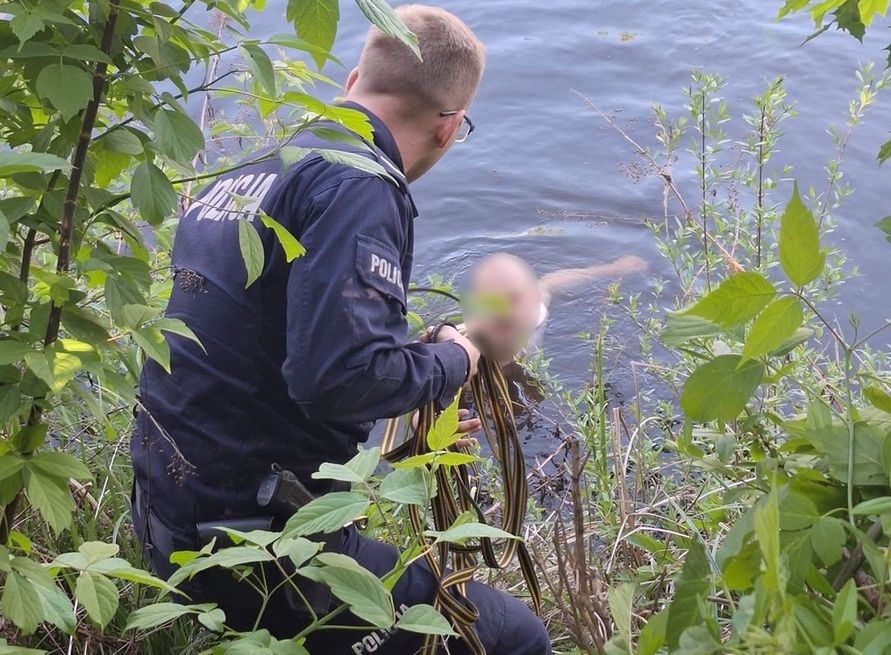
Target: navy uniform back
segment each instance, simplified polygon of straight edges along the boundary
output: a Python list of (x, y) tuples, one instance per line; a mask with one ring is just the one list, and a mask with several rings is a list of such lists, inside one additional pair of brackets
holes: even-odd
[[(366, 439), (374, 420), (405, 413), (432, 400), (447, 402), (467, 378), (467, 354), (457, 344), (407, 344), (405, 288), (411, 276), (414, 209), (394, 139), (380, 120), (368, 113), (376, 138), (370, 153), (390, 174), (390, 180), (312, 155), (284, 170), (278, 158), (269, 158), (217, 179), (181, 217), (173, 252), (174, 284), (166, 315), (183, 320), (202, 343), (171, 335), (171, 374), (148, 360), (140, 384), (141, 409), (132, 445), (134, 466), (142, 503), (166, 525), (183, 529), (201, 522), (255, 516), (257, 484), (273, 463), (291, 470), (316, 493), (326, 491), (309, 477), (323, 461), (344, 462), (355, 453), (356, 444)], [(265, 249), (265, 264), (259, 279), (246, 289), (246, 268), (239, 248), (238, 221), (250, 216)], [(300, 240), (307, 253), (289, 264), (273, 232), (259, 222), (258, 208), (278, 221)], [(333, 148), (332, 144), (307, 133), (296, 136), (291, 146)]]

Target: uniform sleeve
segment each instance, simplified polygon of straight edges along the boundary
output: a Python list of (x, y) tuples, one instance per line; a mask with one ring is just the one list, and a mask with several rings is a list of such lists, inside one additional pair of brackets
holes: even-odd
[(466, 352), (455, 343), (432, 344), (408, 343), (404, 284), (400, 265), (406, 246), (406, 228), (390, 184), (376, 177), (348, 178), (317, 194), (303, 217), (297, 217), (306, 254), (292, 263), (287, 292), (287, 352), (282, 371), (293, 400), (302, 406), (312, 418), (351, 421), (370, 421), (405, 414), (433, 401), (447, 405), (466, 379), (469, 364)]

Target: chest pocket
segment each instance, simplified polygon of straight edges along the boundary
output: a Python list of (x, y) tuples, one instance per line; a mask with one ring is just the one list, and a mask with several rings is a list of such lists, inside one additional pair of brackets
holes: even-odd
[(404, 286), (403, 275), (399, 253), (392, 247), (371, 237), (361, 234), (356, 236), (357, 244), (356, 268), (359, 279), (367, 286), (372, 288), (399, 304), (404, 314), (406, 310), (406, 298)]

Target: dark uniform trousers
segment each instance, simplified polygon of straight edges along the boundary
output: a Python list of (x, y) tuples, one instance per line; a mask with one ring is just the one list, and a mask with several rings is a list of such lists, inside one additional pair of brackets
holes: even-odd
[[(551, 651), (549, 636), (541, 621), (518, 599), (477, 582), (467, 584), (467, 597), (477, 606), (481, 617), (474, 626), (489, 655), (549, 655)], [(180, 587), (195, 602), (214, 602), (226, 613), (228, 625), (235, 630), (250, 631), (261, 609), (261, 598), (253, 588), (237, 580), (231, 571), (211, 568)], [(363, 655), (371, 653), (409, 655), (419, 650), (423, 639), (419, 634), (396, 630), (375, 630), (371, 626), (367, 632), (355, 629), (326, 629), (310, 634), (305, 645), (312, 655)], [(155, 517), (146, 526), (146, 517), (139, 511), (141, 503), (134, 503), (134, 525), (152, 569), (165, 580), (176, 568), (169, 560), (171, 551), (199, 549), (197, 536), (183, 534), (165, 527), (163, 539), (153, 538), (152, 525), (158, 525)], [(309, 613), (296, 597), (283, 587), (270, 598), (259, 625), (278, 638), (284, 639), (295, 635), (310, 623)], [(340, 540), (340, 552), (350, 557), (379, 577), (390, 572), (397, 562), (397, 548), (363, 537), (355, 527), (343, 528)], [(391, 591), (397, 616), (413, 605), (432, 602), (437, 588), (437, 580), (422, 559), (412, 564), (403, 574)], [(332, 620), (333, 625), (360, 626), (365, 624), (348, 611)], [(463, 655), (469, 651), (460, 639), (452, 638), (448, 642), (448, 654)], [(277, 568), (268, 566), (265, 572), (268, 588), (275, 588), (282, 578)], [(331, 601), (330, 610), (339, 604), (336, 598)]]

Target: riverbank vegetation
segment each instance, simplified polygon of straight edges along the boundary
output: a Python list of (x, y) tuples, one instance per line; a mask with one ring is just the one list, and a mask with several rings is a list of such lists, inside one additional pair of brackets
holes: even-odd
[[(843, 170), (851, 135), (891, 82), (887, 72), (866, 64), (853, 82), (849, 112), (836, 129), (822, 184), (796, 182), (795, 166), (776, 163), (785, 125), (796, 116), (782, 78), (771, 81), (747, 106), (727, 105), (728, 80), (700, 70), (692, 75), (683, 116), (654, 107), (653, 132), (625, 126), (609, 111), (582, 99), (594, 125), (606, 125), (630, 150), (629, 180), (656, 177), (664, 189), (649, 226), (672, 274), (643, 295), (612, 288), (600, 332), (590, 338), (592, 382), (581, 389), (565, 389), (539, 354), (526, 362), (555, 408), (556, 451), (529, 471), (530, 498), (525, 537), (542, 582), (542, 613), (559, 653), (885, 653), (891, 648), (888, 536), (891, 532), (891, 379), (883, 324), (865, 325), (844, 311), (846, 283), (857, 271), (833, 238), (839, 209), (853, 201)], [(353, 490), (321, 498), (278, 533), (232, 534), (235, 547), (182, 555), (180, 573), (168, 582), (145, 572), (129, 518), (129, 440), (138, 374), (145, 356), (167, 363), (167, 333), (193, 338), (186, 325), (163, 316), (176, 211), (192, 202), (200, 186), (267, 146), (287, 162), (308, 155), (285, 144), (296, 129), (342, 139), (317, 123), (329, 119), (367, 138), (369, 127), (356, 113), (313, 98), (313, 84), (334, 84), (319, 73), (335, 39), (338, 2), (290, 0), (287, 14), (295, 29), (261, 42), (250, 37), (250, 17), (264, 2), (186, 2), (177, 7), (109, 0), (84, 5), (23, 0), (4, 5), (0, 49), (6, 63), (0, 99), (0, 293), (0, 501), (5, 509), (0, 527), (0, 655), (43, 653), (305, 653), (300, 641), (278, 641), (265, 632), (232, 633), (220, 609), (191, 603), (174, 589), (179, 580), (204, 568), (281, 562), (331, 587), (341, 604), (303, 631), (321, 629), (347, 607), (374, 626), (445, 636), (453, 630), (438, 611), (422, 604), (396, 616), (387, 589), (402, 567), (436, 544), (506, 536), (466, 515), (450, 528), (418, 535), (407, 519), (410, 507), (427, 507), (436, 489), (429, 471), (466, 462), (447, 450), (454, 441), (454, 414), (446, 411), (427, 441), (435, 455), (391, 469), (371, 447), (346, 465), (326, 465), (319, 475), (353, 483)], [(320, 555), (306, 536), (366, 515), (370, 532), (404, 548), (401, 565), (381, 581), (346, 558)], [(819, 30), (838, 27), (858, 38), (888, 9), (887, 2), (789, 0), (780, 12), (812, 11)], [(632, 366), (637, 394), (620, 405), (609, 394), (610, 322), (631, 321), (639, 334), (641, 357)], [(413, 47), (412, 36), (380, 0), (356, 0), (371, 21)], [(482, 452), (478, 460), (489, 482), (485, 506), (491, 519), (499, 516), (498, 470)], [(247, 271), (259, 271), (265, 255), (253, 229), (245, 229), (241, 245)], [(486, 573), (498, 587), (527, 594), (518, 568)], [(262, 218), (290, 259), (302, 255), (302, 247), (271, 218)], [(230, 120), (211, 111), (216, 98), (225, 97), (249, 120)], [(861, 229), (875, 229), (879, 248), (890, 219), (860, 217)], [(251, 199), (234, 196), (218, 200), (241, 219)], [(193, 17), (207, 3), (220, 13), (210, 28)], [(437, 318), (434, 304), (415, 304), (417, 324)], [(887, 159), (891, 146), (876, 144), (877, 158)], [(272, 593), (257, 579), (257, 594)]]

